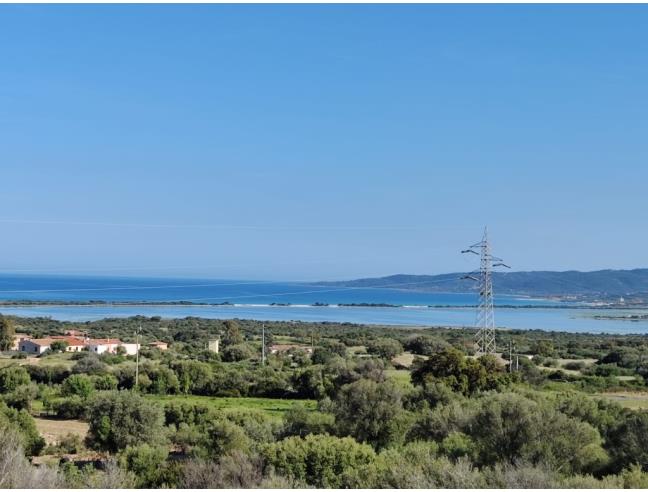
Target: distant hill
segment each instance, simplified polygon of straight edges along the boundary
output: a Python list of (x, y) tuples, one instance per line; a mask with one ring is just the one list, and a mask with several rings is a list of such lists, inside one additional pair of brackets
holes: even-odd
[[(573, 271), (564, 271), (494, 272), (493, 277), (494, 288), (497, 293), (533, 296), (559, 296), (600, 297), (648, 295), (648, 269), (636, 269), (632, 270), (604, 270), (587, 272)], [(470, 292), (476, 289), (475, 281), (459, 279), (464, 273), (454, 273), (437, 275), (414, 275), (400, 274), (384, 277), (332, 282), (320, 282), (319, 285), (328, 285), (350, 287), (392, 288), (430, 292)]]

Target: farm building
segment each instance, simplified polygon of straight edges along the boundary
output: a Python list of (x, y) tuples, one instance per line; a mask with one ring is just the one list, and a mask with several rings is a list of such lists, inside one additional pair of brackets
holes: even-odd
[(148, 345), (153, 348), (156, 348), (160, 350), (166, 350), (168, 349), (168, 345), (166, 342), (158, 341), (153, 341), (155, 342), (150, 342)]
[(85, 347), (87, 343), (84, 339), (78, 337), (66, 336), (53, 336), (39, 339), (24, 339), (19, 341), (19, 351), (31, 354), (41, 354), (48, 350), (53, 343), (59, 341), (66, 343), (65, 351), (70, 352), (75, 352), (82, 351)]
[(87, 341), (87, 346), (89, 351), (97, 354), (108, 353), (117, 353), (118, 347), (122, 347), (127, 355), (136, 355), (138, 348), (138, 344), (132, 343), (125, 343), (118, 339), (91, 339)]
[(16, 351), (18, 351), (20, 347), (20, 343), (21, 341), (31, 339), (31, 338), (28, 334), (22, 333), (15, 333), (14, 338), (13, 344), (11, 348), (11, 350)]

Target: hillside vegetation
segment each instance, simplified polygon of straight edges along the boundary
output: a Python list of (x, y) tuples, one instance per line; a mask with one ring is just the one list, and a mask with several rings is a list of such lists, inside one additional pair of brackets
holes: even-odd
[[(266, 359), (262, 360), (261, 322), (246, 320), (167, 319), (136, 317), (83, 323), (59, 322), (43, 318), (4, 318), (3, 327), (40, 336), (80, 329), (93, 337), (114, 336), (130, 342), (140, 324), (142, 344), (161, 339), (169, 344), (168, 350), (145, 347), (137, 358), (124, 354), (48, 351), (36, 358), (6, 350), (0, 358), (0, 487), (17, 488), (310, 488), (648, 488), (648, 383), (647, 337), (535, 332), (531, 331), (498, 331), (499, 353), (481, 356), (474, 353), (474, 330), (385, 328), (349, 324), (286, 322), (265, 323)], [(218, 354), (206, 350), (206, 341), (219, 336), (222, 349)], [(288, 349), (272, 353), (278, 343)]]

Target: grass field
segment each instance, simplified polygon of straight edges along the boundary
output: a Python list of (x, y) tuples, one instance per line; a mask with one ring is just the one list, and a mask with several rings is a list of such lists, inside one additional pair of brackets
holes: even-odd
[(226, 410), (233, 409), (261, 410), (271, 416), (279, 418), (288, 410), (298, 403), (313, 411), (316, 407), (316, 402), (313, 400), (295, 400), (272, 398), (230, 397), (215, 397), (188, 395), (167, 395), (163, 396), (155, 395), (147, 395), (146, 398), (154, 400), (163, 404), (172, 402), (177, 403), (185, 403), (205, 405), (213, 408)]
[(31, 365), (54, 366), (64, 366), (69, 369), (74, 365), (76, 361), (72, 359), (74, 353), (58, 353), (49, 355), (42, 357), (29, 357), (21, 359), (12, 359), (8, 356), (3, 356), (0, 360), (0, 368), (12, 365)]
[(648, 392), (613, 392), (605, 393), (595, 393), (595, 397), (607, 399), (618, 403), (624, 407), (634, 409), (648, 409)]
[(69, 434), (77, 435), (83, 439), (86, 435), (89, 427), (87, 423), (77, 420), (64, 420), (41, 418), (35, 418), (34, 421), (39, 432), (48, 444), (56, 444), (64, 437)]

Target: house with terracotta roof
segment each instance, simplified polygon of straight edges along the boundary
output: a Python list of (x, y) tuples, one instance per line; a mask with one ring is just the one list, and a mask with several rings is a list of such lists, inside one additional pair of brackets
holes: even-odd
[(24, 340), (31, 339), (31, 336), (25, 333), (15, 333), (14, 335), (13, 344), (10, 350), (17, 351), (19, 350), (20, 346), (20, 342)]
[(46, 338), (34, 339), (24, 339), (19, 342), (19, 351), (29, 354), (35, 354), (40, 355), (49, 349), (54, 342), (61, 341), (66, 343), (65, 351), (70, 352), (77, 352), (81, 351), (85, 348), (87, 343), (85, 339), (79, 337), (67, 336), (51, 336)]

